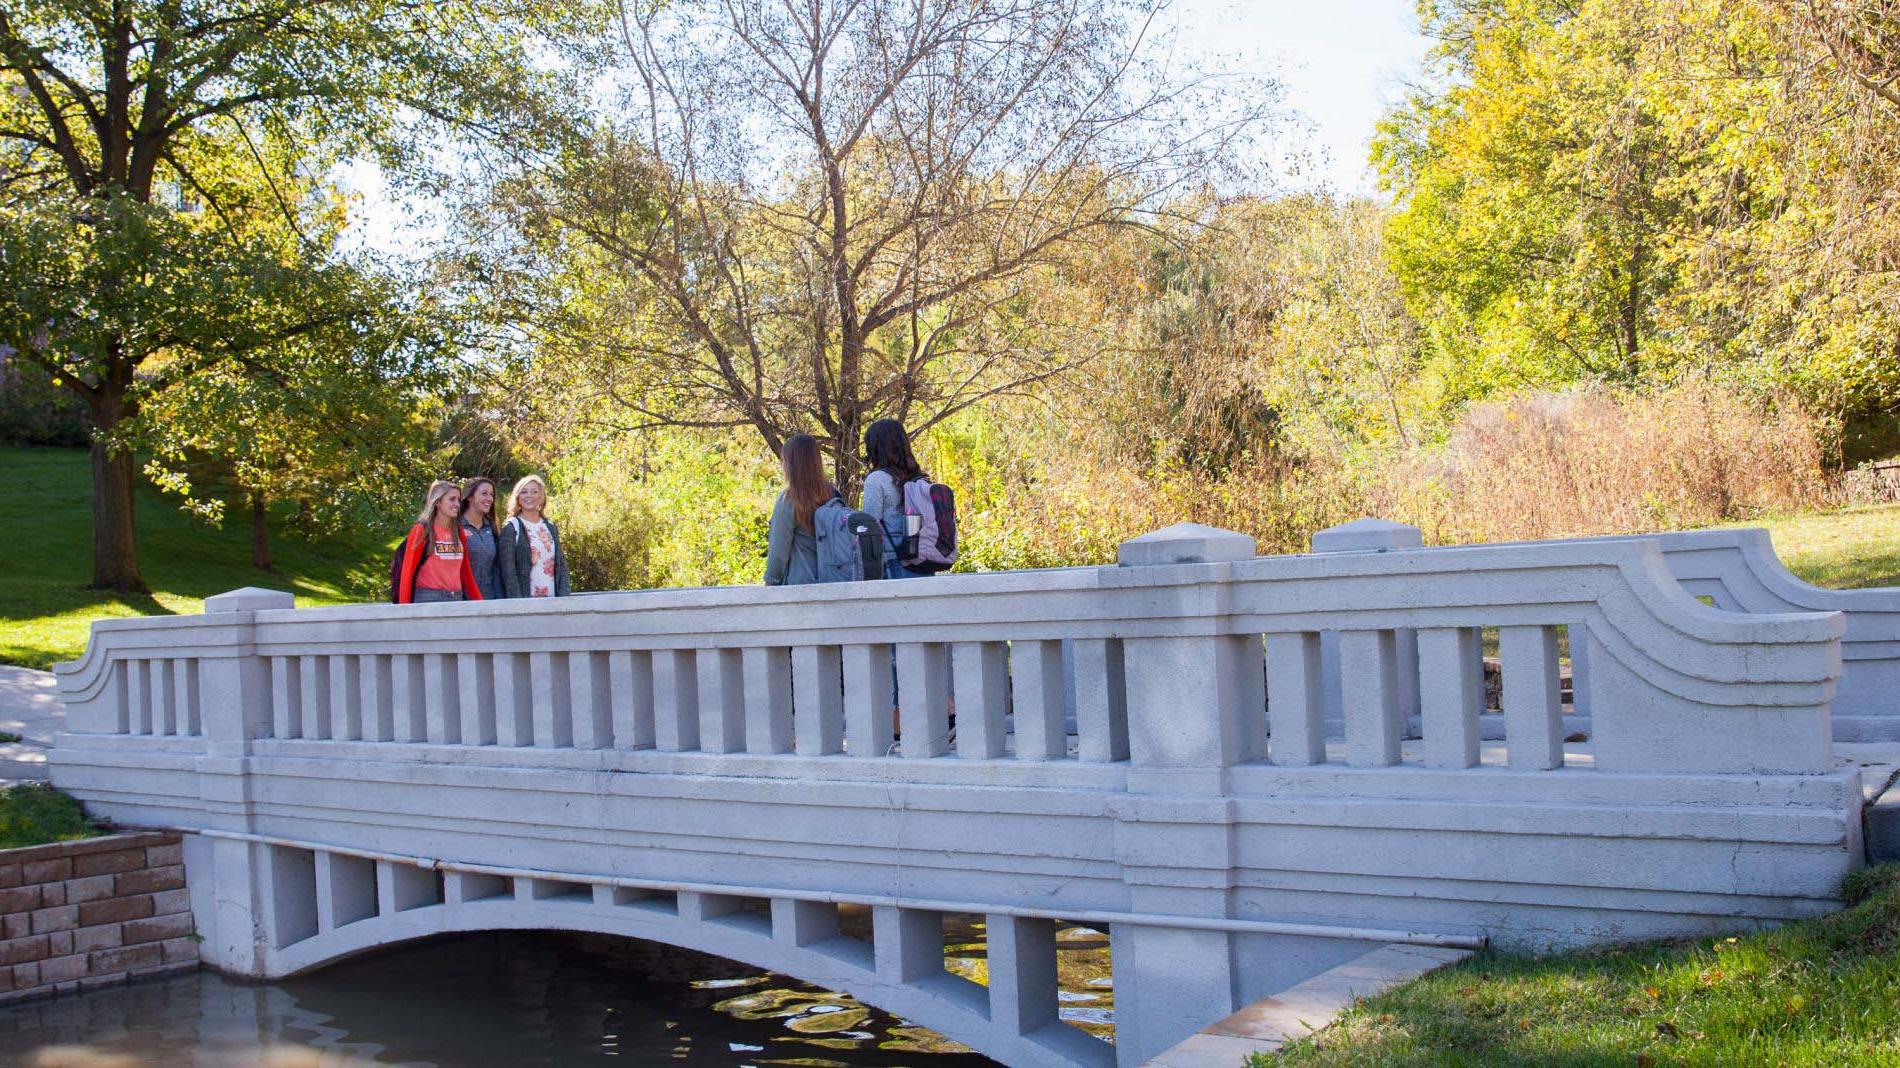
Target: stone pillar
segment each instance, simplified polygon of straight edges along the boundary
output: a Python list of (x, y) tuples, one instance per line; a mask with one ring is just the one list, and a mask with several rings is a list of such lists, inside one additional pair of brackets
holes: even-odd
[[(253, 741), (272, 733), (272, 688), (268, 660), (254, 652), (256, 612), (295, 607), (291, 593), (257, 588), (244, 588), (207, 598), (204, 613), (229, 625), (220, 631), (220, 644), (198, 650), (204, 755), (198, 759), (199, 794), (213, 829), (253, 831), (251, 785), (245, 769)], [(261, 911), (257, 906), (262, 845), (190, 834), (183, 841), (194, 924), (200, 937), (199, 958), (212, 969), (257, 978), (265, 974)]]
[[(1129, 735), (1128, 800), (1117, 808), (1116, 849), (1134, 912), (1215, 917), (1228, 916), (1235, 863), (1231, 803), (1225, 799), (1227, 769), (1235, 763), (1263, 758), (1266, 715), (1261, 638), (1220, 635), (1226, 567), (1209, 567), (1203, 582), (1158, 588), (1157, 595), (1185, 598), (1183, 635), (1123, 639)], [(1234, 936), (1227, 932), (1116, 925), (1111, 932), (1117, 1002), (1117, 1060), (1132, 1068), (1241, 1006)], [(1123, 568), (1220, 563), (1252, 559), (1256, 548), (1249, 536), (1194, 524), (1182, 524), (1123, 543), (1119, 556)]]
[[(1312, 553), (1359, 552), (1383, 552), (1423, 548), (1421, 528), (1387, 520), (1363, 518), (1315, 532), (1310, 543)], [(1417, 633), (1411, 628), (1395, 629), (1397, 701), (1407, 737), (1419, 737), (1420, 713)], [(1336, 632), (1321, 633), (1321, 675), (1323, 682), (1325, 716), (1329, 736), (1343, 736), (1344, 708), (1340, 668), (1339, 637)]]

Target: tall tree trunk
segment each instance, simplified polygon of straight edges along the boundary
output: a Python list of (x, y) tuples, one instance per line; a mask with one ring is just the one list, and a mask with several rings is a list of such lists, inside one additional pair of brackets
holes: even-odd
[(148, 592), (139, 570), (134, 513), (135, 460), (130, 448), (116, 447), (110, 442), (111, 433), (130, 413), (122, 390), (108, 385), (90, 400), (95, 431), (91, 442), (93, 537), (93, 586), (122, 593)]
[(271, 566), (271, 557), (269, 545), (268, 516), (266, 497), (261, 493), (252, 493), (250, 497), (252, 529), (251, 546), (252, 565), (261, 570), (269, 570)]

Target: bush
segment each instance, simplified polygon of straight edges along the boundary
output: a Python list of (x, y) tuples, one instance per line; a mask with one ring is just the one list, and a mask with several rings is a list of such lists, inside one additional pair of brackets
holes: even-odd
[(14, 848), (93, 837), (106, 833), (86, 817), (79, 802), (48, 785), (35, 783), (18, 785), (0, 791), (0, 848)]
[(1394, 467), (1387, 479), (1387, 498), (1409, 491), (1411, 502), (1391, 517), (1418, 523), (1444, 541), (1490, 541), (1637, 532), (1704, 526), (1732, 519), (1821, 505), (1829, 493), (1823, 466), (1829, 427), (1791, 402), (1767, 404), (1720, 386), (1693, 384), (1651, 394), (1592, 388), (1559, 393), (1534, 393), (1471, 407), (1456, 424), (1445, 447), (1416, 454)]

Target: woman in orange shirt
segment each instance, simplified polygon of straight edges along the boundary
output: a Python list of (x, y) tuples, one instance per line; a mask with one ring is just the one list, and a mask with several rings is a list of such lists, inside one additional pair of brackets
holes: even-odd
[(451, 481), (436, 481), (431, 485), (424, 509), (406, 538), (397, 603), (426, 603), (483, 599), (471, 570), (460, 528), (461, 495), (459, 487)]

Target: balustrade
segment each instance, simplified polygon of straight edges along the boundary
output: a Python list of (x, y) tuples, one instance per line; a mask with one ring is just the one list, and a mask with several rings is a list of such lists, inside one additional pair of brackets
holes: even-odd
[[(1787, 919), (1827, 909), (1857, 857), (1858, 774), (1831, 761), (1828, 714), (1846, 625), (1838, 612), (1736, 613), (1699, 602), (1671, 576), (1656, 541), (1632, 539), (1430, 549), (1378, 544), (1260, 559), (1245, 536), (1185, 525), (1125, 543), (1118, 566), (939, 577), (928, 581), (609, 593), (551, 601), (291, 609), (288, 594), (244, 590), (210, 599), (204, 616), (100, 621), (84, 659), (58, 668), (69, 724), (53, 755), (55, 780), (110, 820), (188, 828), (187, 863), (258, 896), (204, 899), (205, 959), (251, 974), (281, 974), (386, 941), (486, 923), (549, 924), (667, 938), (875, 993), (1031, 1064), (1051, 1040), (1050, 920), (1095, 915), (1111, 929), (1123, 1064), (1164, 1049), (1191, 1028), (1351, 957), (1336, 946), (1389, 928), (1539, 947)], [(949, 907), (990, 916), (992, 985), (981, 997), (942, 974), (941, 916)], [(875, 956), (838, 966), (837, 899), (873, 908)], [(1589, 721), (1588, 741), (1569, 743), (1559, 674), (1567, 656)], [(1486, 652), (1494, 641), (1502, 716), (1486, 718)], [(1066, 1046), (1047, 1063), (1099, 1063), (1101, 1049)]]

